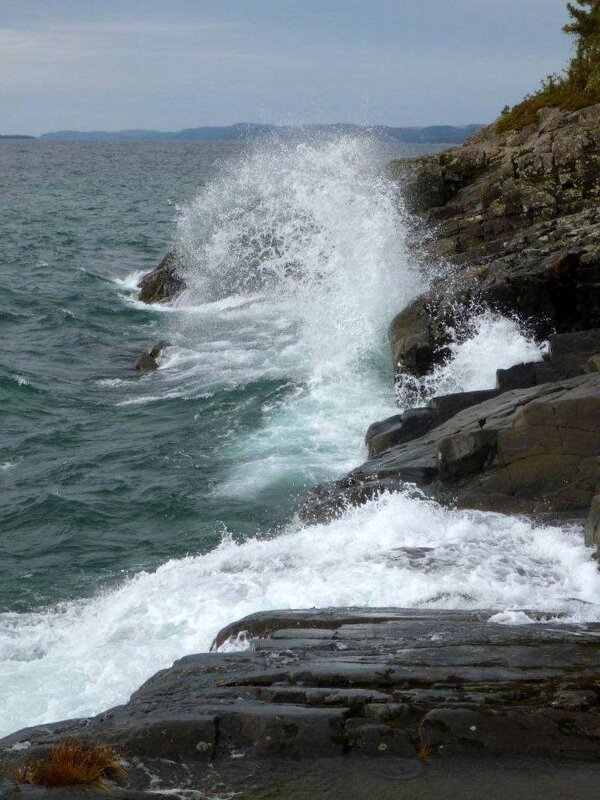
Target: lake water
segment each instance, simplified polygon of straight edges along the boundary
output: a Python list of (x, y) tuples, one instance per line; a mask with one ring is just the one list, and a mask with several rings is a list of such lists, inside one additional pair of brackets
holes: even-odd
[[(84, 143), (0, 142), (0, 256), (2, 337), (0, 347), (0, 683), (3, 687), (0, 733), (47, 720), (92, 713), (124, 699), (149, 675), (186, 653), (207, 649), (219, 627), (253, 610), (331, 605), (489, 607), (511, 619), (527, 621), (526, 609), (537, 608), (571, 619), (597, 619), (598, 572), (577, 528), (537, 528), (524, 520), (483, 513), (448, 511), (407, 494), (383, 498), (328, 524), (305, 528), (294, 518), (299, 498), (313, 483), (338, 476), (365, 459), (364, 434), (370, 422), (397, 412), (386, 331), (393, 315), (425, 287), (436, 265), (417, 265), (406, 246), (406, 222), (398, 189), (386, 179), (383, 167), (390, 158), (417, 155), (433, 148), (342, 138), (278, 143)], [(491, 387), (497, 368), (541, 357), (543, 345), (530, 341), (515, 322), (485, 313), (473, 320), (471, 339), (454, 347), (451, 361), (432, 378), (431, 393)], [(187, 292), (170, 306), (145, 306), (136, 301), (135, 283), (175, 243), (186, 252)], [(131, 368), (140, 352), (161, 340), (170, 343), (158, 371), (140, 374)], [(400, 547), (431, 547), (428, 558), (411, 562)]]

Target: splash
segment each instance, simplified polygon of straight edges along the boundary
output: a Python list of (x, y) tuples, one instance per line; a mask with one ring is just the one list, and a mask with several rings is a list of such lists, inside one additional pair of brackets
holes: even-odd
[(141, 573), (118, 589), (87, 602), (66, 605), (43, 614), (3, 615), (0, 639), (0, 682), (7, 688), (0, 713), (0, 731), (8, 732), (26, 724), (93, 713), (123, 700), (151, 674), (184, 654), (207, 650), (220, 627), (257, 610), (338, 606), (380, 606), (502, 609), (500, 620), (532, 621), (521, 609), (534, 608), (574, 620), (597, 620), (600, 575), (583, 547), (578, 530), (535, 526), (523, 520), (495, 514), (445, 510), (434, 503), (397, 493), (353, 510), (330, 524), (305, 528), (293, 523), (279, 536), (265, 540), (252, 539), (238, 545), (226, 535), (218, 548), (205, 555), (169, 561), (152, 574)]
[(537, 342), (516, 317), (508, 317), (485, 309), (475, 313), (466, 323), (460, 337), (451, 330), (451, 340), (448, 346), (448, 358), (428, 375), (418, 379), (404, 375), (398, 385), (398, 402), (404, 408), (416, 403), (423, 404), (434, 397), (454, 393), (495, 388), (497, 370), (506, 369), (516, 364), (541, 361), (548, 350), (548, 342)]
[[(394, 399), (386, 349), (388, 320), (422, 288), (423, 279), (406, 254), (404, 213), (396, 185), (384, 178), (376, 145), (364, 139), (341, 138), (333, 140), (285, 143), (274, 142), (254, 148), (239, 161), (225, 165), (223, 173), (179, 214), (178, 241), (189, 289), (178, 305), (179, 314), (172, 319), (175, 341), (184, 347), (191, 378), (210, 365), (211, 376), (205, 375), (204, 391), (215, 388), (206, 384), (215, 378), (241, 384), (267, 379), (285, 381), (287, 388), (262, 407), (263, 423), (256, 432), (234, 442), (223, 458), (237, 461), (228, 478), (214, 490), (223, 495), (248, 496), (277, 487), (295, 489), (349, 468), (361, 458), (365, 428), (376, 417), (394, 413)], [(217, 355), (213, 349), (215, 340), (224, 344)], [(215, 356), (223, 362), (215, 369)]]

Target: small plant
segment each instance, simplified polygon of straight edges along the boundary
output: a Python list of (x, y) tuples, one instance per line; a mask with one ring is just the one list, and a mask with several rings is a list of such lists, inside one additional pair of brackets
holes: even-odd
[(119, 757), (106, 745), (88, 745), (78, 740), (67, 740), (56, 745), (47, 756), (20, 766), (14, 772), (11, 777), (17, 786), (26, 783), (52, 788), (69, 786), (104, 787), (106, 778), (121, 775), (125, 772), (119, 761)]
[(428, 745), (422, 744), (417, 751), (417, 756), (419, 760), (423, 761), (427, 761), (431, 758), (432, 754), (432, 749)]

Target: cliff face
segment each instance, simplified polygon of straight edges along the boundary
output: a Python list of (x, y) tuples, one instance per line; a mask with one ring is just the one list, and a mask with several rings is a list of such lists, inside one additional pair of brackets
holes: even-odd
[(404, 184), (409, 208), (416, 214), (417, 228), (434, 232), (423, 246), (424, 261), (447, 263), (450, 273), (395, 319), (390, 330), (395, 362), (402, 370), (422, 375), (436, 358), (442, 356), (446, 323), (457, 313), (447, 308), (450, 300), (459, 308), (474, 299), (510, 313), (516, 312), (542, 335), (600, 327), (600, 104), (572, 114), (553, 109), (541, 111), (539, 123), (521, 131), (496, 135), (492, 126), (475, 134), (463, 147), (421, 159), (414, 165), (393, 161), (391, 171)]
[[(390, 325), (390, 339), (397, 373), (423, 376), (446, 357), (450, 326), (459, 330), (474, 308), (483, 307), (521, 317), (540, 337), (550, 337), (550, 352), (542, 364), (523, 364), (499, 373), (495, 389), (437, 398), (428, 405), (374, 424), (367, 433), (370, 460), (339, 481), (314, 488), (301, 512), (306, 520), (324, 519), (351, 504), (359, 504), (385, 490), (399, 490), (411, 481), (440, 501), (468, 508), (531, 514), (585, 516), (600, 484), (600, 386), (598, 379), (600, 339), (600, 105), (573, 114), (544, 109), (537, 123), (517, 133), (496, 135), (492, 126), (477, 133), (462, 147), (412, 162), (392, 162), (391, 172), (401, 181), (412, 216), (422, 267), (438, 274), (430, 289), (399, 314)], [(590, 544), (598, 543), (600, 511), (589, 521), (586, 534)], [(600, 499), (591, 507), (600, 509)]]

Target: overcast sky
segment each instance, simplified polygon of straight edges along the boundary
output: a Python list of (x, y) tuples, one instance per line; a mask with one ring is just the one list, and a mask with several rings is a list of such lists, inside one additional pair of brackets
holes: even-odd
[(462, 124), (492, 120), (504, 104), (517, 101), (547, 74), (561, 69), (568, 61), (572, 45), (560, 29), (566, 20), (565, 0), (0, 0), (0, 133), (38, 133), (60, 129), (115, 129), (141, 127), (167, 130), (244, 121), (288, 123), (344, 121), (395, 125)]

